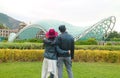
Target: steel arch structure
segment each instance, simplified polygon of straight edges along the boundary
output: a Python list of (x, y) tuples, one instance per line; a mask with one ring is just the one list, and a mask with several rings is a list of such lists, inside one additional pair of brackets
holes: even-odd
[(111, 17), (104, 19), (97, 23), (87, 29), (82, 33), (81, 33), (77, 36), (75, 37), (75, 41), (80, 40), (78, 39), (84, 40), (90, 38), (94, 38), (98, 40), (102, 40), (107, 38), (109, 34), (107, 33), (111, 31), (112, 31), (115, 25), (116, 21), (116, 20), (115, 16), (111, 16)]
[[(36, 35), (39, 30), (45, 31), (43, 32), (45, 33), (50, 29), (48, 28), (53, 28), (60, 34), (59, 30), (58, 29), (59, 25), (65, 25), (67, 27), (67, 31), (73, 35), (74, 37), (79, 34), (77, 33), (79, 32), (75, 32), (77, 28), (70, 24), (65, 22), (54, 20), (48, 20), (50, 21), (46, 20), (48, 21), (44, 20), (46, 21), (41, 21), (31, 25), (27, 26), (22, 29), (17, 33), (16, 38), (20, 37), (18, 38), (21, 39), (27, 39), (35, 37), (35, 34), (33, 36), (33, 33), (36, 33)], [(30, 30), (31, 29), (33, 30)]]
[(68, 32), (74, 37), (75, 41), (80, 40), (85, 40), (89, 38), (94, 38), (98, 40), (102, 40), (107, 38), (109, 34), (107, 33), (111, 31), (112, 31), (115, 25), (116, 21), (116, 20), (115, 16), (111, 16), (111, 17), (106, 18), (95, 24), (91, 26), (82, 28), (83, 27), (80, 27), (74, 26), (70, 24), (65, 22), (57, 21), (56, 20), (54, 21), (48, 20), (50, 21), (41, 21), (37, 23), (27, 26), (20, 30), (16, 35), (14, 39), (18, 38), (23, 39), (35, 38), (36, 34), (40, 31), (43, 31), (45, 34), (49, 29), (50, 27), (55, 28), (56, 32), (57, 30), (60, 35), (60, 33), (58, 29), (59, 25), (63, 25), (63, 23), (66, 27), (67, 28), (67, 32)]
[[(23, 32), (24, 34), (24, 31), (31, 29), (33, 30), (33, 28), (36, 29), (38, 30), (27, 32), (25, 33), (27, 34), (22, 35), (23, 40), (24, 39), (35, 38), (37, 32), (39, 32), (41, 30), (45, 33), (48, 31), (41, 26), (37, 24), (33, 24), (31, 25), (30, 25), (20, 30), (20, 32), (18, 32), (15, 38), (20, 37)], [(34, 34), (33, 35), (33, 33), (34, 33)]]

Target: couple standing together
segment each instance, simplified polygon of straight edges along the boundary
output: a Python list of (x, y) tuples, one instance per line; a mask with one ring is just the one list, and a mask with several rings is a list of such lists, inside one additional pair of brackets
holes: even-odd
[(63, 74), (62, 76), (63, 69), (63, 65), (64, 63), (68, 74), (68, 78), (73, 78), (72, 67), (72, 60), (74, 57), (74, 39), (71, 35), (66, 32), (66, 28), (65, 25), (61, 25), (59, 26), (59, 30), (61, 33), (58, 37), (58, 33), (53, 29), (49, 29), (49, 30), (46, 34), (46, 39), (44, 39), (44, 44), (45, 48), (44, 57), (42, 69), (41, 78), (48, 78), (48, 73), (50, 74), (50, 78), (62, 78)]

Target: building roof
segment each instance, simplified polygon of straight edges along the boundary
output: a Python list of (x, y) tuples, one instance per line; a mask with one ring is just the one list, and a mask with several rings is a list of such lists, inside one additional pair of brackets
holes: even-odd
[(43, 20), (30, 25), (25, 27), (24, 28), (20, 30), (21, 31), (17, 33), (16, 38), (23, 39), (35, 38), (36, 34), (41, 30), (45, 32), (45, 33), (50, 29), (48, 28), (53, 28), (60, 34), (59, 30), (58, 29), (59, 26), (61, 25), (65, 25), (68, 33), (70, 33), (75, 39), (76, 40), (82, 39), (83, 40), (87, 39), (93, 37), (91, 38), (96, 38), (98, 40), (103, 40), (101, 39), (108, 37), (106, 36), (107, 32), (112, 31), (113, 28), (115, 24), (116, 20), (117, 19), (113, 16), (112, 16), (104, 19), (103, 19), (99, 22), (98, 22), (95, 24), (91, 26), (81, 26), (83, 27), (75, 26), (73, 25), (62, 21), (54, 20)]

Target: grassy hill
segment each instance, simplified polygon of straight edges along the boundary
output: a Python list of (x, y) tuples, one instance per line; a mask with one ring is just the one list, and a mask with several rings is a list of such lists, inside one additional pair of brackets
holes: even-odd
[(0, 24), (2, 24), (6, 26), (11, 29), (15, 29), (19, 27), (19, 23), (22, 21), (19, 21), (5, 14), (1, 13), (0, 14)]

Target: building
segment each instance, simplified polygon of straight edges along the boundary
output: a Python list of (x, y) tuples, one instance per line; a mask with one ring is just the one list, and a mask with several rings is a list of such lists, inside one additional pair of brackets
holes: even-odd
[(15, 33), (16, 34), (27, 25), (26, 23), (22, 22), (19, 24), (19, 28), (17, 29), (0, 29), (0, 41), (4, 40), (4, 38), (8, 38), (9, 37), (11, 33)]
[(15, 39), (30, 39), (38, 37), (43, 37), (45, 33), (50, 29), (48, 28), (53, 28), (60, 34), (59, 30), (58, 29), (59, 26), (61, 25), (65, 25), (67, 29), (67, 33), (68, 32), (74, 37), (75, 41), (80, 40), (85, 40), (91, 38), (95, 38), (97, 40), (102, 40), (107, 38), (109, 34), (107, 33), (111, 31), (112, 31), (115, 25), (116, 19), (114, 16), (113, 16), (103, 19), (99, 22), (98, 22), (95, 24), (91, 26), (79, 27), (75, 26), (65, 22), (56, 20), (43, 20), (30, 25), (25, 27), (19, 31), (16, 35)]
[(11, 34), (9, 33), (18, 33), (18, 29), (0, 29), (0, 37), (7, 37)]

